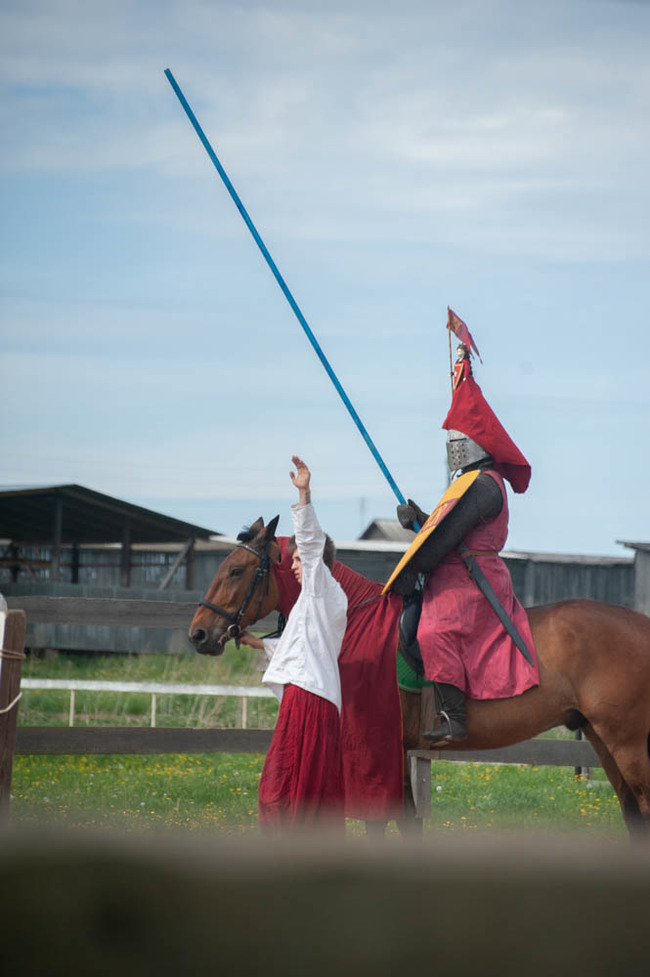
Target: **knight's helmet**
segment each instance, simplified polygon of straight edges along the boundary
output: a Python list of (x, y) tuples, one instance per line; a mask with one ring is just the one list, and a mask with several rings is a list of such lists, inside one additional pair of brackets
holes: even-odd
[(481, 461), (491, 458), (490, 453), (484, 449), (475, 441), (458, 430), (448, 429), (447, 434), (447, 454), (448, 466), (451, 473), (464, 469)]

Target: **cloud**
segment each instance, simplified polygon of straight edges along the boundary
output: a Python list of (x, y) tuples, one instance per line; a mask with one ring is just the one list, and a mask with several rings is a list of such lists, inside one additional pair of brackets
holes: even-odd
[[(121, 220), (160, 223), (223, 236), (204, 208), (174, 206), (182, 185), (218, 179), (161, 73), (168, 62), (241, 192), (260, 206), (279, 239), (346, 242), (374, 240), (448, 244), (569, 259), (647, 257), (649, 242), (635, 210), (623, 226), (604, 198), (621, 195), (622, 174), (630, 200), (648, 199), (645, 176), (650, 158), (650, 136), (637, 120), (648, 112), (649, 76), (638, 35), (587, 3), (568, 10), (554, 3), (530, 21), (524, 9), (512, 4), (411, 5), (410, 19), (381, 4), (371, 18), (365, 3), (327, 13), (292, 3), (274, 11), (254, 4), (165, 6), (149, 17), (150, 7), (123, 0), (116, 7), (34, 3), (5, 13), (4, 79), (14, 88), (5, 110), (5, 129), (14, 133), (3, 164), (6, 171), (96, 174), (142, 171), (159, 183), (169, 206), (123, 212)], [(105, 219), (120, 220), (119, 208)]]
[(522, 4), (510, 0), (406, 1), (258, 2), (25, 0), (5, 4), (0, 14), (4, 195), (6, 201), (3, 413), (13, 415), (4, 450), (14, 481), (78, 481), (124, 497), (287, 497), (286, 457), (302, 451), (319, 473), (319, 490), (332, 501), (373, 496), (389, 515), (394, 505), (383, 480), (272, 279), (162, 73), (170, 66), (394, 475), (409, 478), (408, 491), (432, 503), (440, 486), (444, 439), (438, 427), (449, 401), (444, 306), (451, 303), (476, 332), (485, 360), (478, 379), (511, 432), (548, 472), (529, 524), (532, 536), (549, 522), (538, 514), (580, 508), (564, 498), (557, 473), (571, 463), (574, 446), (556, 432), (576, 423), (593, 458), (602, 458), (603, 430), (627, 452), (647, 421), (646, 338), (634, 332), (645, 294), (650, 237), (647, 232), (650, 74), (646, 56), (648, 5), (583, 1)]

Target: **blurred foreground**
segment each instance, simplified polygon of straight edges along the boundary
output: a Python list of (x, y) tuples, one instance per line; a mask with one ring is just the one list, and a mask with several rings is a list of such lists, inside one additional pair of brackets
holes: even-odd
[(5, 972), (13, 977), (39, 973), (54, 977), (72, 972), (95, 977), (220, 973), (227, 975), (290, 975), (353, 974), (357, 977), (431, 972), (436, 975), (591, 975), (647, 973), (650, 949), (650, 850), (632, 850), (627, 843), (574, 837), (559, 839), (525, 836), (449, 836), (410, 846), (393, 837), (378, 843), (359, 837), (337, 843), (325, 836), (281, 838), (146, 834), (45, 833), (40, 829), (13, 828), (0, 835), (0, 868)]

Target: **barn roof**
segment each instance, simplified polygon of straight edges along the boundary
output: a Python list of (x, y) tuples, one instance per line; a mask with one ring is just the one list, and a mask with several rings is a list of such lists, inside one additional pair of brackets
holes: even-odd
[(383, 540), (393, 542), (411, 542), (415, 535), (412, 531), (404, 529), (397, 520), (393, 520), (377, 518), (371, 521), (359, 538), (361, 540)]
[(0, 487), (0, 537), (21, 544), (47, 544), (55, 541), (57, 512), (60, 512), (60, 541), (63, 545), (97, 543), (122, 543), (128, 528), (131, 543), (159, 543), (186, 540), (191, 537), (206, 539), (218, 533), (75, 484), (42, 487)]
[(650, 543), (646, 542), (639, 542), (627, 541), (619, 540), (618, 543), (628, 548), (641, 552), (650, 553)]

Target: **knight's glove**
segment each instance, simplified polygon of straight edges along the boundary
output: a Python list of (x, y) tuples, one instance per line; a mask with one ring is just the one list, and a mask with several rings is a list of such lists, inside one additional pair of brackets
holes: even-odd
[(408, 499), (406, 504), (401, 504), (397, 506), (397, 517), (402, 527), (411, 530), (415, 530), (415, 525), (416, 521), (421, 529), (428, 517), (426, 513), (412, 500)]

